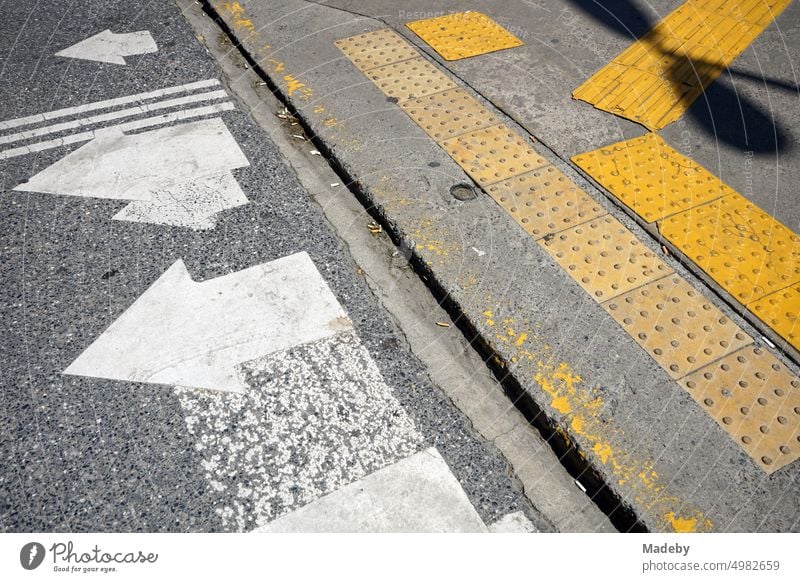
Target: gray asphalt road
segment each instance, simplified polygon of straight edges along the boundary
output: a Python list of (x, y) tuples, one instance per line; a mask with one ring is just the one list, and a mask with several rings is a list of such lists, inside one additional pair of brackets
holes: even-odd
[[(2, 380), (0, 415), (0, 528), (4, 531), (208, 531), (248, 529), (411, 452), (436, 446), (486, 524), (518, 509), (530, 512), (499, 454), (475, 436), (465, 419), (428, 380), (424, 369), (404, 348), (397, 331), (376, 302), (351, 259), (267, 136), (244, 113), (234, 109), (194, 119), (221, 119), (250, 164), (232, 171), (249, 203), (218, 213), (215, 226), (206, 230), (113, 219), (130, 201), (13, 190), (82, 145), (84, 141), (0, 160), (0, 230), (2, 239), (0, 305), (4, 331), (0, 345)], [(216, 460), (207, 439), (244, 438), (250, 417), (231, 398), (158, 384), (62, 375), (63, 371), (180, 258), (194, 281), (206, 281), (305, 250), (351, 319), (367, 352), (358, 356), (367, 370), (371, 357), (389, 388), (378, 414), (409, 418), (419, 434), (377, 449), (375, 439), (330, 443), (345, 459), (361, 455), (359, 463), (319, 464), (313, 474), (308, 439), (286, 445), (286, 455), (259, 467), (278, 485), (259, 494), (242, 490), (265, 483), (239, 469), (233, 456), (226, 470), (214, 472), (210, 467)], [(105, 0), (65, 5), (57, 1), (0, 3), (0, 121), (222, 77), (173, 4)], [(120, 33), (149, 30), (159, 50), (126, 58), (126, 65), (56, 57), (54, 53), (107, 29)], [(249, 402), (259, 421), (277, 413), (274, 400), (257, 398), (307, 381), (289, 377), (309, 355), (300, 350), (283, 362), (285, 375), (248, 372)], [(0, 145), (1, 151), (70, 135), (87, 129), (71, 127), (51, 134), (23, 138)], [(88, 130), (149, 118), (157, 113), (142, 112), (129, 118), (98, 121)], [(3, 135), (57, 123), (50, 120), (3, 131)], [(201, 101), (156, 112), (169, 113), (210, 105)], [(324, 358), (309, 365), (308, 373), (320, 375)], [(64, 122), (95, 114), (65, 115)], [(295, 403), (314, 406), (295, 393)], [(149, 331), (143, 329), (140, 341), (147, 344)], [(175, 119), (158, 127), (175, 127)]]

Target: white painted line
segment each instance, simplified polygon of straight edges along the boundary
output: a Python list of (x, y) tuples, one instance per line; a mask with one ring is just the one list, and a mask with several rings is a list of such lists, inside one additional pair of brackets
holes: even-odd
[(158, 48), (152, 36), (148, 30), (116, 34), (109, 30), (105, 30), (56, 53), (56, 56), (122, 65), (127, 64), (124, 57), (157, 52)]
[(65, 370), (66, 374), (191, 387), (242, 393), (247, 388), (237, 370), (241, 364), (280, 350), (334, 335), (352, 328), (352, 324), (307, 254), (303, 252), (227, 275), (199, 283), (192, 280), (182, 261), (177, 261)]
[(63, 117), (71, 116), (102, 109), (106, 109), (141, 101), (158, 98), (184, 92), (189, 92), (219, 85), (220, 81), (216, 79), (209, 79), (200, 81), (132, 95), (85, 104), (19, 118), (4, 121), (0, 121), (0, 131), (26, 125), (40, 123)]
[(205, 101), (210, 101), (227, 98), (227, 93), (224, 89), (210, 92), (196, 94), (137, 106), (85, 118), (81, 118), (70, 121), (11, 134), (0, 136), (0, 144), (10, 143), (77, 128), (123, 118), (130, 117), (154, 111)]
[(488, 532), (486, 528), (455, 477), (436, 449), (429, 448), (372, 474), (254, 530), (259, 533), (288, 533), (292, 532), (321, 533), (449, 533)]
[[(234, 103), (229, 102), (170, 113), (104, 128), (102, 131), (117, 129), (121, 131), (131, 131), (170, 123), (203, 116), (215, 114), (235, 109)], [(4, 151), (0, 151), (0, 160), (19, 156), (94, 139), (99, 131), (89, 131), (60, 138), (9, 149)]]

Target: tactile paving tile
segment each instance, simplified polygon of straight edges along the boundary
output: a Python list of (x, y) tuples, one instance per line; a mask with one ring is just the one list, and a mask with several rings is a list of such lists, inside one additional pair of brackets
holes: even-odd
[(739, 349), (752, 342), (751, 338), (680, 276), (674, 275), (654, 281), (608, 301), (603, 304), (608, 313), (674, 378), (679, 378), (705, 365), (722, 356)]
[(768, 295), (749, 304), (748, 309), (783, 338), (796, 349), (800, 351), (800, 325), (798, 321), (800, 317), (800, 284), (796, 284), (787, 288)]
[(683, 113), (702, 91), (702, 87), (679, 82), (675, 83), (667, 82), (656, 74), (612, 62), (598, 72), (573, 92), (573, 97), (587, 102), (597, 108), (635, 121), (652, 130), (659, 129), (680, 118)]
[(577, 186), (566, 176), (551, 164), (492, 185), (487, 188), (487, 193), (516, 220), (524, 230), (536, 239), (546, 236), (591, 220), (607, 213), (600, 205)]
[(446, 60), (456, 60), (484, 54), (523, 45), (524, 43), (489, 17), (479, 12), (469, 11), (406, 23), (406, 26), (416, 34)]
[(644, 136), (620, 142), (572, 157), (573, 161), (600, 184), (647, 222), (652, 222), (735, 192), (727, 186), (718, 178), (693, 161), (673, 149), (660, 137), (652, 132)]
[(741, 303), (745, 304), (800, 281), (800, 238), (779, 222), (738, 194), (734, 194), (664, 219), (660, 224), (660, 233)]
[(497, 118), (474, 98), (461, 88), (457, 88), (412, 100), (406, 101), (401, 104), (402, 109), (429, 135), (437, 142), (443, 141), (468, 132), (499, 123)]
[(338, 40), (334, 43), (354, 64), (359, 70), (363, 71), (420, 56), (417, 50), (395, 32), (390, 29), (382, 29)]
[(442, 72), (427, 61), (420, 57), (372, 69), (365, 73), (387, 96), (395, 98), (400, 101), (416, 98), (456, 87), (454, 83)]
[(738, 0), (734, 3), (729, 0), (688, 0), (687, 5), (691, 5), (704, 10), (721, 13), (732, 18), (763, 26), (769, 25), (780, 12), (790, 4), (792, 0)]
[(755, 347), (746, 347), (723, 358), (687, 376), (680, 382), (693, 398), (765, 472), (772, 473), (800, 458), (800, 381), (768, 351)]
[(750, 44), (788, 3), (781, 0), (767, 0), (774, 6), (767, 19), (764, 9), (753, 5), (759, 0), (748, 0), (744, 2), (691, 0), (676, 9), (607, 65), (597, 72), (573, 92), (573, 97), (587, 102), (602, 110), (636, 121), (652, 130), (660, 129), (679, 118), (708, 85)]
[(504, 125), (495, 125), (444, 141), (440, 144), (457, 163), (482, 187), (546, 165), (547, 161), (536, 153), (517, 133)]
[(598, 302), (605, 301), (651, 281), (672, 273), (672, 269), (662, 262), (650, 249), (645, 246), (625, 227), (610, 214), (538, 241), (558, 263)]

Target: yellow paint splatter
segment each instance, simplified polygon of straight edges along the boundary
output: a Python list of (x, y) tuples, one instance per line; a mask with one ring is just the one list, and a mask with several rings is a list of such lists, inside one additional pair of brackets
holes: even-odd
[(671, 524), (673, 529), (677, 533), (692, 533), (698, 531), (697, 519), (693, 517), (691, 518), (684, 518), (678, 517), (674, 512), (670, 512), (665, 516)]
[(237, 31), (244, 29), (250, 32), (254, 31), (255, 27), (252, 21), (245, 17), (245, 9), (237, 2), (226, 2), (221, 4), (221, 10), (229, 15), (232, 21), (232, 27)]
[(524, 343), (528, 336), (528, 334), (524, 332), (519, 334), (515, 343), (515, 346), (520, 346)]

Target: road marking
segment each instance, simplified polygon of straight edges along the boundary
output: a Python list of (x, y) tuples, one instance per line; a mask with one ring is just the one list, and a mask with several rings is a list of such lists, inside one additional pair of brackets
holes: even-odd
[(127, 65), (124, 57), (157, 52), (157, 46), (149, 31), (141, 31), (116, 34), (109, 30), (105, 30), (56, 53), (56, 56), (101, 62), (122, 65)]
[(689, 0), (671, 13), (610, 63), (597, 72), (573, 92), (573, 98), (585, 101), (597, 108), (637, 122), (654, 131), (662, 128), (680, 118), (702, 92), (772, 21), (792, 0), (746, 0), (742, 2), (726, 2), (722, 0)]
[(111, 108), (136, 102), (159, 98), (180, 93), (189, 93), (193, 91), (220, 85), (220, 81), (215, 78), (179, 85), (142, 93), (94, 102), (85, 104), (3, 121), (0, 121), (0, 131), (26, 125), (30, 125), (98, 110)]
[(746, 347), (703, 368), (684, 378), (681, 383), (694, 399), (764, 471), (770, 474), (800, 458), (800, 381), (764, 348)]
[(421, 57), (393, 63), (388, 65), (372, 69), (365, 73), (387, 96), (402, 101), (438, 92), (447, 89), (455, 88), (456, 86), (444, 73)]
[(512, 534), (525, 533), (539, 533), (534, 525), (525, 515), (522, 511), (518, 511), (507, 514), (492, 524), (488, 528), (491, 533), (508, 533)]
[(40, 172), (13, 190), (76, 196), (136, 201), (116, 215), (114, 219), (205, 229), (214, 228), (217, 212), (246, 204), (248, 200), (230, 173), (233, 169), (247, 167), (249, 163), (222, 120), (210, 119), (129, 135), (115, 129), (99, 131), (96, 138)]
[(672, 273), (672, 269), (660, 260), (625, 227), (609, 214), (561, 232), (549, 239), (543, 239), (538, 242), (568, 274), (598, 302), (603, 302), (656, 279)]
[(501, 207), (505, 209), (524, 230), (536, 240), (540, 239), (594, 219), (608, 213), (590, 197), (554, 166), (547, 165), (530, 172), (516, 176), (488, 187), (487, 192)]
[[(212, 490), (220, 496), (215, 505), (224, 527), (240, 531), (250, 531), (420, 450), (424, 442), (413, 422), (384, 381), (374, 361), (355, 333), (350, 330), (257, 359), (242, 368), (248, 388), (244, 395), (177, 388), (190, 434), (195, 438), (195, 450)], [(300, 317), (315, 306), (310, 302), (297, 304)]]
[(411, 30), (446, 60), (456, 60), (476, 56), (523, 45), (523, 42), (488, 16), (476, 11), (467, 11), (406, 23), (406, 26)]
[(241, 364), (272, 353), (331, 336), (350, 329), (352, 324), (306, 253), (297, 254), (199, 283), (192, 280), (182, 261), (178, 260), (65, 370), (66, 374), (242, 393), (247, 388), (237, 370)]
[(157, 116), (106, 127), (101, 130), (83, 132), (56, 139), (44, 141), (6, 150), (0, 152), (0, 160), (42, 151), (76, 143), (93, 140), (99, 133), (114, 130), (123, 132), (172, 123), (198, 117), (212, 115), (236, 109), (232, 102), (224, 103), (178, 111)]
[(681, 277), (676, 275), (651, 282), (602, 304), (608, 312), (651, 356), (671, 376), (677, 379), (729, 353), (752, 343), (752, 339)]
[(401, 533), (483, 533), (488, 531), (455, 477), (437, 450), (432, 447), (373, 473), (255, 530), (258, 533)]
[(405, 101), (399, 105), (409, 117), (439, 144), (448, 139), (493, 125), (500, 124), (499, 120), (476, 100), (461, 88), (454, 88), (413, 100)]
[(210, 92), (195, 94), (177, 98), (145, 104), (130, 108), (115, 111), (94, 116), (51, 125), (7, 135), (0, 136), (0, 144), (10, 143), (23, 140), (31, 139), (42, 136), (114, 120), (143, 114), (164, 109), (205, 101), (211, 101), (227, 98), (227, 93), (224, 89)]
[(733, 190), (700, 165), (671, 148), (664, 140), (654, 133), (648, 133), (641, 137), (623, 141), (572, 157), (572, 161), (648, 223), (653, 222), (706, 202), (731, 194)]

